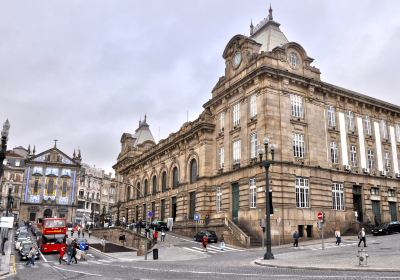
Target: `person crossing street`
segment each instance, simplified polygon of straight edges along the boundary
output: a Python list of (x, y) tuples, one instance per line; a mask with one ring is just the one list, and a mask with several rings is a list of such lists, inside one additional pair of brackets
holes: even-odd
[(363, 227), (359, 233), (358, 234), (359, 241), (358, 246), (359, 248), (362, 241), (364, 243), (364, 247), (367, 247), (366, 242), (366, 234), (364, 228)]

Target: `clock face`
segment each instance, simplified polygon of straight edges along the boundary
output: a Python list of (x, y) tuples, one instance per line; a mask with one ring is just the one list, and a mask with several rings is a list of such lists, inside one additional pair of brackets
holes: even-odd
[(234, 55), (233, 60), (233, 64), (234, 68), (236, 68), (240, 65), (241, 61), (242, 57), (241, 59), (241, 54), (240, 52), (236, 52)]

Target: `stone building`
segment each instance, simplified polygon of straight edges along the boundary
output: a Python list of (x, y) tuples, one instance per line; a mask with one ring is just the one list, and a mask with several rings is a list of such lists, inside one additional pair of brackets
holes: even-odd
[(77, 204), (76, 195), (77, 197), (77, 182), (79, 178), (79, 171), (81, 159), (80, 151), (77, 157), (76, 154), (71, 158), (60, 150), (54, 144), (54, 147), (39, 154), (35, 155), (35, 151), (29, 155), (25, 162), (24, 188), (21, 195), (20, 214), (20, 219), (32, 221), (38, 221), (38, 219), (45, 217), (65, 217), (68, 222), (73, 222), (75, 215)]
[(26, 150), (26, 149), (20, 146), (6, 152), (6, 158), (3, 163), (4, 165), (3, 167), (4, 173), (0, 183), (0, 211), (5, 213), (7, 207), (8, 195), (10, 194), (12, 198), (13, 202), (11, 210), (16, 220), (19, 216), (20, 200), (23, 187), (23, 180), (25, 168), (25, 160), (27, 156), (30, 149)]
[(321, 81), (319, 69), (311, 65), (313, 60), (300, 44), (289, 41), (280, 29), (280, 24), (274, 21), (271, 8), (266, 18), (256, 26), (250, 25), (250, 36), (236, 35), (227, 44), (222, 55), (226, 66), (224, 76), (220, 77), (213, 89), (211, 99), (203, 105), (204, 110), (196, 120), (182, 124), (180, 130), (156, 144), (152, 137), (140, 141), (141, 131), (146, 131), (146, 135), (151, 135), (146, 120), (140, 124), (135, 134), (123, 133), (121, 140), (121, 151), (114, 167), (119, 184), (119, 199), (121, 203), (121, 214), (128, 220), (145, 219), (147, 210), (152, 210), (156, 219), (174, 218), (177, 226), (189, 226), (195, 214), (210, 217), (210, 225), (230, 226), (232, 221), (253, 241), (262, 238), (260, 220), (265, 218), (265, 172), (258, 164), (258, 149), (263, 147), (263, 139), (268, 136), (270, 143), (276, 144), (274, 161), (270, 169), (270, 182), (274, 213), (271, 218), (272, 238), (277, 243), (279, 237), (289, 241), (293, 232), (298, 229), (302, 237), (318, 237), (317, 213), (324, 210), (326, 217), (326, 232), (331, 233), (338, 227), (344, 232), (357, 230), (360, 223), (367, 227), (376, 223), (399, 219), (399, 181), (400, 107), (371, 97)]
[[(78, 185), (78, 206), (74, 222), (83, 225), (91, 225), (100, 222), (101, 215), (105, 216), (109, 216), (109, 209), (115, 201), (115, 186), (114, 181), (110, 174), (105, 174), (104, 170), (87, 164), (82, 164), (81, 167), (80, 177)], [(106, 217), (102, 217), (103, 221)]]

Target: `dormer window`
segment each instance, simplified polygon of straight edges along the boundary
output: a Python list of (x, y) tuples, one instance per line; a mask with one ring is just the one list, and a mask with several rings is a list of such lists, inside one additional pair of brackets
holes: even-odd
[(294, 68), (297, 67), (298, 63), (298, 58), (296, 53), (294, 52), (290, 52), (289, 57), (289, 62), (290, 66)]

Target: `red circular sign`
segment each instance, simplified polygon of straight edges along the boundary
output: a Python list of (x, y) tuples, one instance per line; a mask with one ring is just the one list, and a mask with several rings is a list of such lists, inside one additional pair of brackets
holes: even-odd
[(318, 220), (322, 220), (323, 218), (323, 213), (322, 212), (318, 212), (317, 216)]

